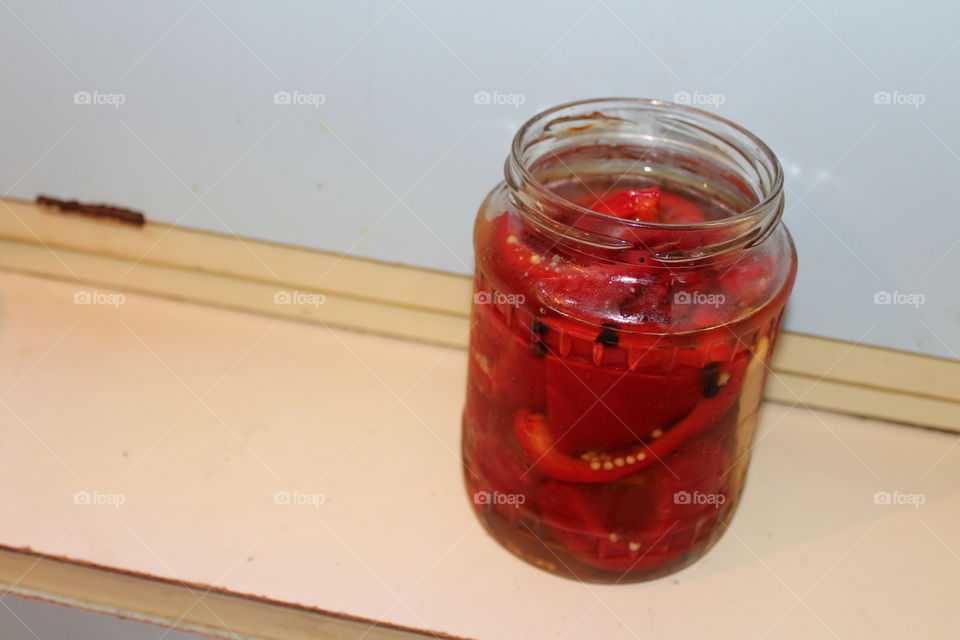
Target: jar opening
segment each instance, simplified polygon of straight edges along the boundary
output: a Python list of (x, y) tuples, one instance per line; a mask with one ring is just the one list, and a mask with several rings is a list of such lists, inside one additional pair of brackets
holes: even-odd
[[(582, 251), (644, 251), (651, 260), (668, 263), (696, 261), (759, 245), (776, 227), (783, 212), (782, 169), (771, 149), (756, 136), (728, 120), (694, 108), (657, 100), (625, 98), (609, 98), (568, 103), (537, 114), (521, 127), (515, 137), (504, 172), (512, 201), (531, 224), (556, 240)], [(655, 186), (699, 205), (706, 219), (693, 223), (650, 222), (618, 218), (583, 206), (584, 197), (599, 198), (619, 190), (644, 189)]]

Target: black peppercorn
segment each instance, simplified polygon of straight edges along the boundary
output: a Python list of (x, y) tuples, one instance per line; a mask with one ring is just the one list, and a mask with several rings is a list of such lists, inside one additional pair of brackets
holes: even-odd
[(702, 369), (701, 373), (701, 377), (703, 384), (703, 396), (706, 398), (711, 398), (717, 395), (721, 388), (719, 381), (721, 371), (719, 362), (711, 362)]
[(597, 338), (596, 337), (596, 342), (607, 346), (614, 347), (618, 345), (619, 341), (619, 337), (617, 333), (617, 327), (614, 325), (605, 323)]
[(530, 344), (530, 349), (532, 354), (536, 357), (541, 358), (545, 356), (548, 351), (548, 347), (544, 341), (540, 340)]

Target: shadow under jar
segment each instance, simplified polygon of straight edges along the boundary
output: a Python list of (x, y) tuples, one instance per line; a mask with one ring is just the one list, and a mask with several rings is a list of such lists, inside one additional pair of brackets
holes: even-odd
[(483, 201), (475, 226), (476, 275), (462, 444), (466, 489), (486, 530), (511, 552), (542, 569), (579, 580), (607, 583), (642, 581), (674, 572), (698, 559), (716, 542), (734, 513), (745, 478), (767, 368), (796, 271), (796, 254), (789, 234), (780, 221), (783, 209), (782, 172), (775, 155), (761, 140), (735, 124), (699, 110), (654, 100), (602, 99), (562, 105), (535, 116), (517, 132), (501, 183)]

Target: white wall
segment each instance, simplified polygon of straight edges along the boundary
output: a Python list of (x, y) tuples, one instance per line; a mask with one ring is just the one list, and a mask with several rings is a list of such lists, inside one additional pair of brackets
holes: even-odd
[[(29, 199), (40, 192), (142, 208), (150, 218), (195, 227), (466, 273), (471, 265), (470, 229), (475, 208), (497, 179), (514, 129), (541, 108), (581, 97), (623, 95), (672, 98), (678, 91), (723, 98), (722, 105), (704, 104), (756, 131), (778, 152), (787, 171), (789, 208), (785, 218), (798, 243), (802, 261), (789, 329), (956, 358), (960, 348), (960, 299), (955, 282), (960, 266), (960, 225), (955, 188), (960, 172), (959, 9), (955, 3), (784, 1), (641, 3), (627, 1), (458, 3), (433, 0), (256, 3), (207, 0), (144, 3), (5, 0), (0, 9), (0, 69), (4, 85), (0, 190)], [(277, 105), (272, 98), (278, 89), (325, 96), (323, 105)], [(472, 95), (481, 90), (523, 95), (523, 105), (476, 105)], [(924, 294), (923, 306), (873, 304), (877, 291)], [(77, 105), (72, 96), (79, 91), (123, 94), (123, 105)], [(921, 94), (923, 105), (873, 103), (877, 91)]]

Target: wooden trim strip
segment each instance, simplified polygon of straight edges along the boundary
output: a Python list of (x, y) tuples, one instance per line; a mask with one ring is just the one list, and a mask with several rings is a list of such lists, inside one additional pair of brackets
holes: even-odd
[(769, 375), (765, 393), (766, 399), (790, 405), (795, 404), (877, 419), (899, 422), (910, 425), (960, 432), (960, 403), (925, 396), (897, 393), (889, 390), (798, 375), (774, 369), (774, 375)]
[(153, 264), (190, 271), (220, 274), (243, 280), (285, 285), (306, 290), (315, 290), (457, 315), (466, 315), (469, 311), (470, 281), (464, 276), (343, 256), (325, 252), (148, 222), (140, 227), (104, 220), (96, 220), (57, 213), (54, 209), (16, 200), (0, 199), (0, 238), (110, 257), (139, 264)]

